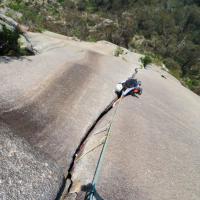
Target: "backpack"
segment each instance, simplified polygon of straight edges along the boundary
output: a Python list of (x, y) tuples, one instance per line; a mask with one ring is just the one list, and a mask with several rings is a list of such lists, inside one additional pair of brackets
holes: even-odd
[(128, 79), (124, 84), (123, 82), (123, 86), (126, 90), (128, 88), (137, 87), (138, 85), (137, 79)]

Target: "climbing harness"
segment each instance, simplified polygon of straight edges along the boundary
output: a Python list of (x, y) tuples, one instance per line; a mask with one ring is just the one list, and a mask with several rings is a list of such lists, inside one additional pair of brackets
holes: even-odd
[(91, 192), (90, 190), (86, 196), (86, 200), (95, 200), (96, 186), (96, 184), (98, 180), (101, 169), (101, 168), (103, 164), (104, 157), (108, 146), (108, 141), (111, 134), (111, 131), (114, 119), (116, 115), (118, 109), (121, 102), (122, 97), (121, 97), (118, 103), (115, 108), (115, 111), (114, 112), (108, 128), (107, 131), (106, 137), (98, 160), (95, 171), (92, 183), (92, 184), (91, 188), (92, 186)]

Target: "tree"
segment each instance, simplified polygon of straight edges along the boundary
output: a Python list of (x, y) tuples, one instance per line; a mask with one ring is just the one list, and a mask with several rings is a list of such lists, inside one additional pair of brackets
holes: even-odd
[(0, 55), (15, 54), (19, 53), (19, 49), (20, 49), (19, 45), (18, 40), (20, 36), (18, 31), (16, 30), (9, 29), (9, 28), (5, 26), (7, 25), (2, 25), (2, 30), (0, 32)]

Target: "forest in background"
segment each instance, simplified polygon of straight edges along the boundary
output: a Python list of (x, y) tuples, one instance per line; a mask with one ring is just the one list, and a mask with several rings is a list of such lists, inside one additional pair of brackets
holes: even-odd
[(146, 54), (156, 58), (156, 60), (164, 63), (169, 68), (170, 72), (196, 93), (200, 94), (200, 0), (170, 0), (166, 1), (162, 0), (61, 0), (41, 1), (37, 0), (31, 1), (11, 0), (13, 1), (7, 1), (6, 5), (13, 10), (22, 13), (23, 15), (17, 20), (28, 26), (33, 30), (41, 31), (46, 29), (69, 36), (75, 36), (83, 40), (93, 41), (102, 40), (107, 40), (121, 46), (123, 46), (131, 50)]

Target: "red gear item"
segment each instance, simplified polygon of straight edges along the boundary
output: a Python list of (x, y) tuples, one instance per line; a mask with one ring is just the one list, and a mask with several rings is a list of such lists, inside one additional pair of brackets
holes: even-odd
[(133, 92), (135, 93), (139, 93), (139, 90), (138, 89), (134, 89)]

